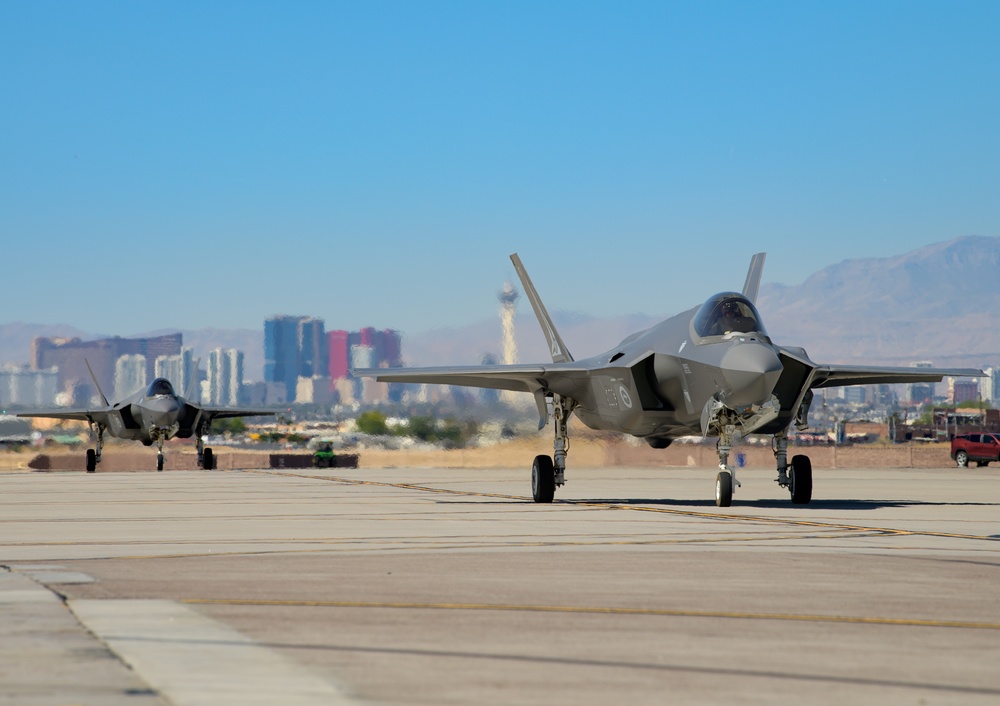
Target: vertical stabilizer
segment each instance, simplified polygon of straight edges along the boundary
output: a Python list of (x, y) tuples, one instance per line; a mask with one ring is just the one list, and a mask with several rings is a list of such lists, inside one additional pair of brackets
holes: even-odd
[(111, 406), (107, 398), (104, 394), (90, 365), (88, 360), (85, 357), (85, 363), (87, 368), (104, 405), (107, 406)]
[(200, 401), (200, 394), (195, 395), (199, 385), (198, 374), (200, 366), (200, 356), (195, 362), (193, 366), (194, 373), (188, 383), (187, 388), (184, 392), (185, 401)]
[(510, 256), (525, 293), (529, 300), (545, 336), (553, 362), (559, 363), (570, 362), (574, 360), (555, 328), (553, 323), (518, 256), (515, 252)]
[(765, 252), (754, 254), (751, 260), (746, 279), (742, 292), (751, 302), (756, 303), (760, 282), (762, 275), (766, 254)]

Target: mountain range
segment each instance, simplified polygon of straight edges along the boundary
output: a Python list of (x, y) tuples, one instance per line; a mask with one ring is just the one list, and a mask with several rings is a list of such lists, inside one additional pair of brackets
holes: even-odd
[[(804, 347), (818, 362), (906, 365), (915, 360), (930, 360), (939, 365), (986, 367), (1000, 363), (1000, 237), (965, 236), (888, 258), (849, 259), (820, 270), (798, 285), (764, 284), (756, 301), (771, 338), (778, 344)], [(488, 353), (499, 355), (501, 330), (498, 316), (460, 326), (403, 334), (403, 354), (408, 365), (477, 364)], [(569, 348), (580, 357), (603, 352), (633, 332), (653, 325), (661, 318), (637, 314), (603, 318), (556, 310), (552, 316)], [(245, 377), (261, 380), (263, 367), (262, 329), (201, 329), (182, 332), (185, 341), (204, 362), (209, 350), (217, 347), (236, 348), (245, 352)], [(102, 337), (65, 325), (39, 325), (17, 322), (0, 325), (0, 362), (24, 363), (29, 359), (31, 339), (37, 336), (76, 336), (85, 340)], [(516, 325), (520, 361), (548, 361), (544, 339), (529, 309), (518, 314)], [(128, 337), (167, 334), (173, 329), (134, 333)]]

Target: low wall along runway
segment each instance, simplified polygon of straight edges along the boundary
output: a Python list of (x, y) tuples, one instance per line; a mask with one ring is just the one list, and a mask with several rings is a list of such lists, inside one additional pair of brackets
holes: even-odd
[[(502, 468), (529, 466), (535, 454), (551, 454), (551, 443), (548, 436), (533, 439), (520, 439), (485, 447), (447, 451), (366, 449), (360, 451), (360, 466), (372, 468), (403, 467)], [(676, 443), (665, 449), (653, 449), (642, 442), (636, 443), (621, 439), (574, 438), (572, 442), (568, 458), (569, 466), (589, 468), (612, 466), (645, 467), (713, 467), (719, 464), (714, 444), (692, 444)], [(789, 458), (797, 454), (809, 455), (814, 468), (946, 468), (955, 466), (948, 444), (903, 444), (891, 446), (868, 445), (844, 446), (788, 447)], [(740, 445), (735, 448), (735, 454), (743, 454), (745, 466), (752, 468), (774, 468), (775, 463), (773, 454), (768, 446)]]
[[(390, 450), (378, 448), (353, 449), (360, 468), (429, 467), (460, 468), (510, 468), (529, 467), (535, 455), (552, 453), (550, 437), (540, 435), (536, 438), (522, 438), (482, 447), (449, 450), (433, 449)], [(596, 468), (612, 466), (641, 467), (715, 467), (719, 461), (714, 444), (694, 444), (676, 443), (665, 449), (652, 449), (640, 441), (579, 437), (573, 438), (568, 459), (570, 468)], [(901, 444), (892, 446), (877, 445), (789, 447), (788, 456), (807, 454), (816, 468), (955, 468), (948, 444)], [(83, 451), (38, 450), (0, 453), (0, 470), (83, 471), (85, 464)], [(121, 445), (108, 445), (98, 472), (130, 471), (155, 468), (155, 454)], [(270, 451), (219, 448), (214, 449), (217, 468), (223, 470), (273, 467)], [(734, 449), (733, 462), (741, 453), (746, 468), (774, 468), (774, 458), (769, 446), (739, 445)], [(198, 468), (194, 448), (168, 449), (164, 470), (194, 470)], [(303, 457), (301, 467), (311, 467), (311, 454), (303, 452), (281, 454), (287, 457)]]

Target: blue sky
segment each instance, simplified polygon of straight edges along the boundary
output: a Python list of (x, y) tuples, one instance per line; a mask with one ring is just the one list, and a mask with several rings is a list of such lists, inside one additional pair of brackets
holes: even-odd
[(277, 312), (323, 316), (329, 328), (394, 327), (411, 333), (495, 316), (495, 293), (514, 272), (506, 256), (519, 252), (549, 308), (601, 315), (675, 313), (722, 289), (740, 288), (751, 253), (769, 251), (764, 280), (794, 285), (813, 272), (842, 259), (893, 255), (962, 235), (1000, 235), (1000, 41), (1000, 4), (993, 2), (294, 2), (39, 2), (0, 2), (0, 237), (3, 243), (4, 322), (68, 323), (87, 330), (125, 335), (162, 328), (256, 327)]

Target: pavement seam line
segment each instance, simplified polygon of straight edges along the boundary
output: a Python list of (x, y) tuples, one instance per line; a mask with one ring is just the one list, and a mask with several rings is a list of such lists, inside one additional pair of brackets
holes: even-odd
[(256, 599), (207, 599), (190, 598), (180, 599), (182, 603), (197, 605), (239, 605), (244, 606), (358, 608), (505, 611), (672, 617), (725, 618), (731, 619), (838, 623), (922, 627), (1000, 630), (1000, 623), (948, 620), (936, 620), (909, 618), (889, 618), (854, 616), (822, 615), (668, 609), (611, 607), (457, 603), (381, 602), (349, 601), (291, 601)]

